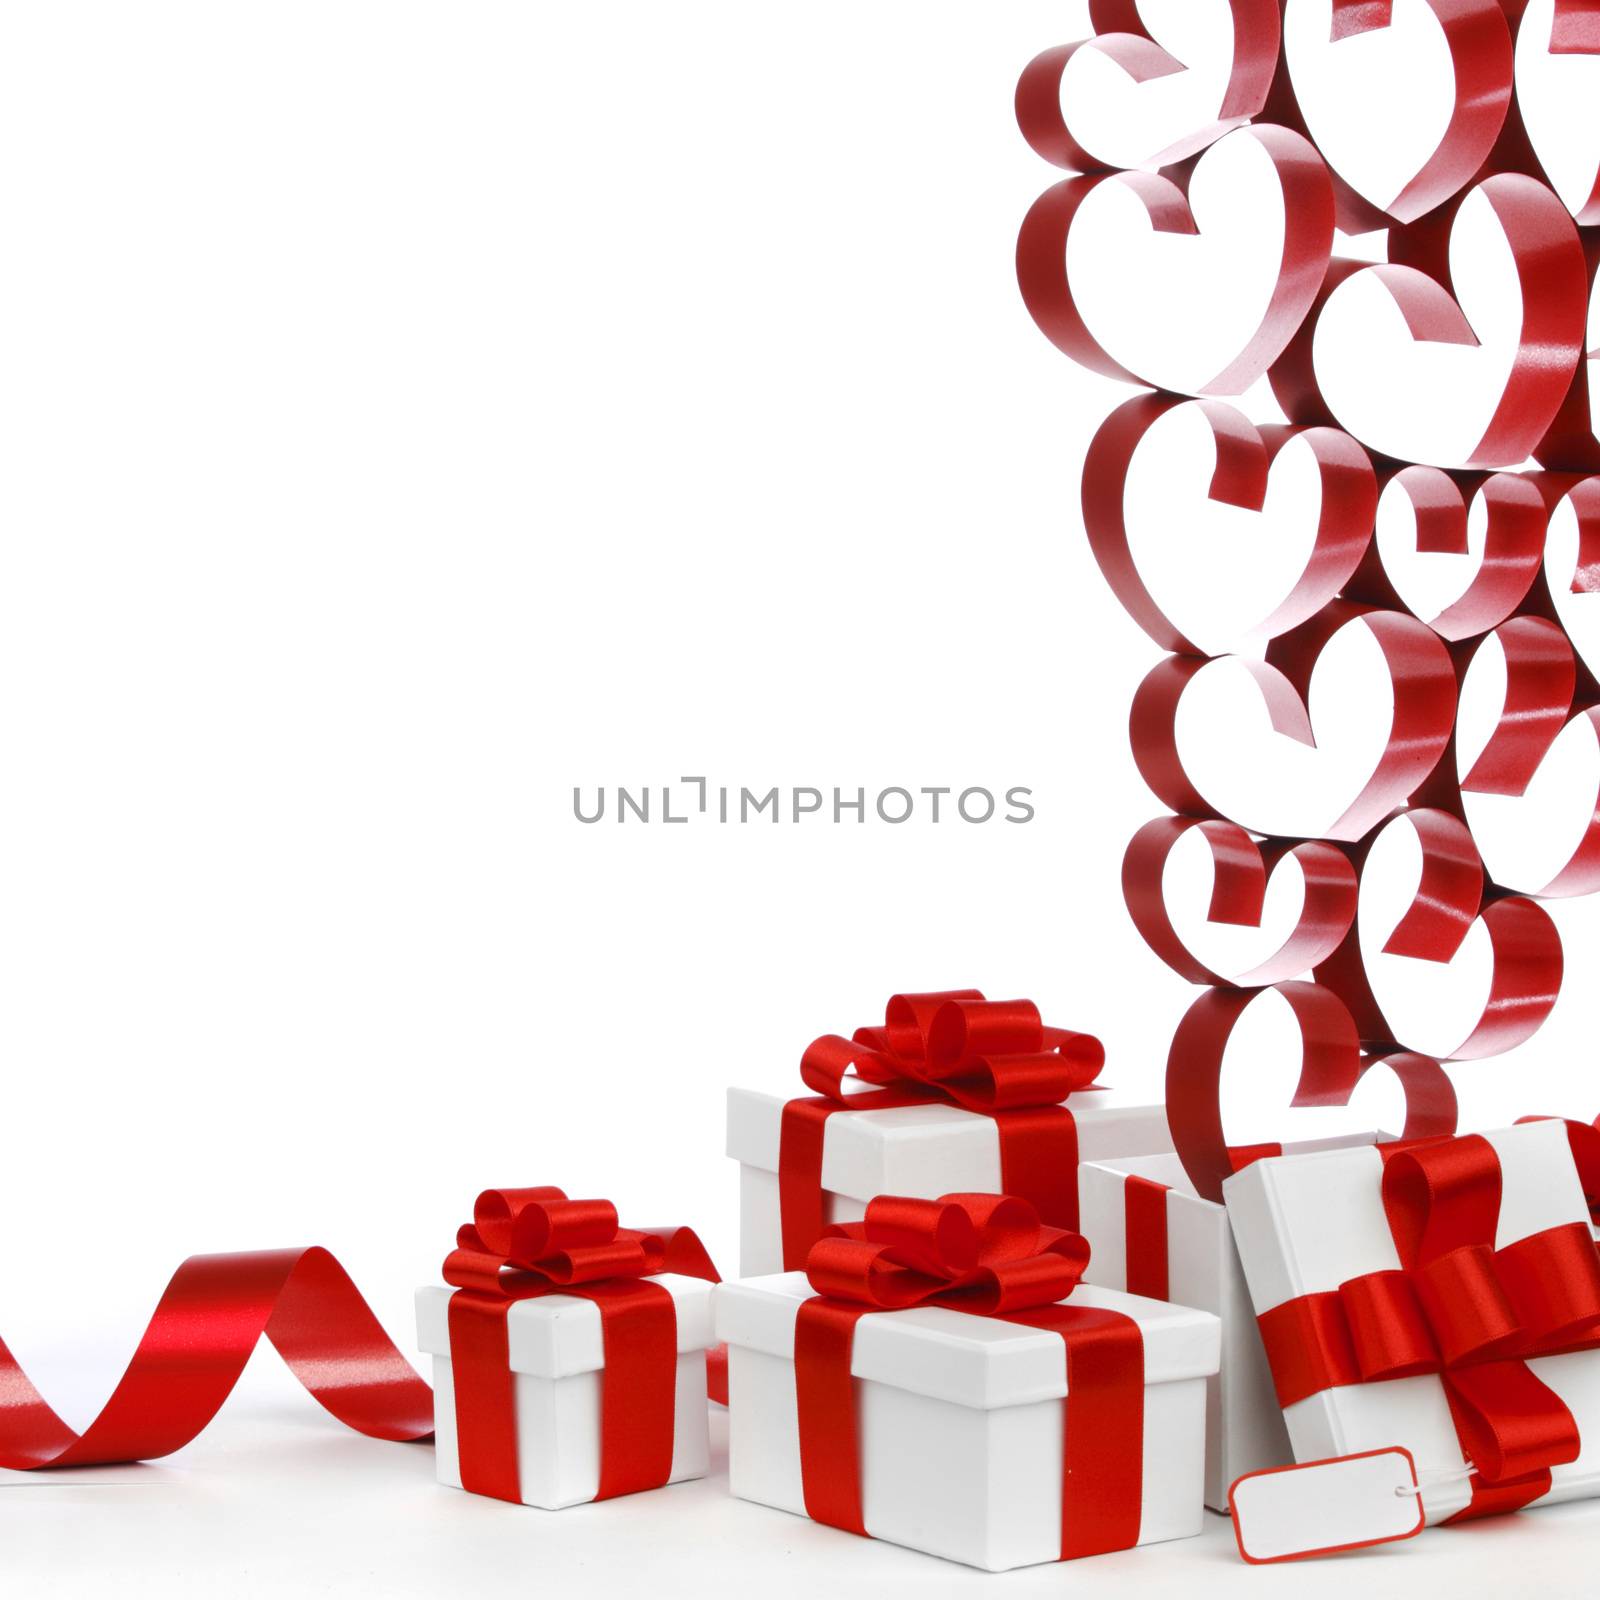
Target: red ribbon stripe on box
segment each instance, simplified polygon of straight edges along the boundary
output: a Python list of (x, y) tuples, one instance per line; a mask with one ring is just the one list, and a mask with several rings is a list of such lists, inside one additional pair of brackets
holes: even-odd
[(1382, 1201), (1402, 1267), (1352, 1279), (1333, 1291), (1305, 1295), (1264, 1313), (1258, 1318), (1280, 1402), (1285, 1407), (1328, 1388), (1428, 1374), (1441, 1376), (1463, 1454), (1476, 1468), (1471, 1503), (1453, 1521), (1518, 1509), (1549, 1491), (1552, 1467), (1576, 1459), (1581, 1445), (1576, 1421), (1562, 1400), (1526, 1365), (1529, 1357), (1600, 1347), (1600, 1259), (1587, 1225), (1576, 1222), (1542, 1231), (1495, 1250), (1503, 1178), (1493, 1144), (1476, 1135), (1416, 1146), (1384, 1149)]
[(508, 1315), (517, 1302), (553, 1294), (574, 1295), (594, 1302), (600, 1313), (603, 1346), (599, 1500), (661, 1486), (670, 1478), (674, 1439), (677, 1350), (676, 1310), (669, 1291), (647, 1279), (664, 1272), (720, 1281), (700, 1238), (689, 1228), (649, 1231), (621, 1228), (614, 1205), (604, 1200), (571, 1200), (557, 1187), (484, 1190), (443, 1267), (444, 1279), (456, 1288), (448, 1312), (461, 1482), (471, 1492), (520, 1503), (513, 1376), (509, 1364)]
[(784, 1109), (780, 1135), (779, 1172), (784, 1270), (802, 1270), (825, 1225), (822, 1168), (826, 1122), (838, 1110), (866, 1111), (940, 1102), (993, 1118), (1000, 1142), (1001, 1187), (1032, 1202), (1048, 1225), (1075, 1230), (1078, 1222), (1077, 1133), (1072, 1113), (1061, 1104), (1070, 1094), (1092, 1087), (1104, 1063), (1104, 1048), (1094, 1036), (1045, 1025), (1031, 1000), (989, 1001), (977, 990), (894, 995), (889, 1001), (884, 1025), (858, 1028), (850, 1039), (828, 1034), (811, 1043), (801, 1059), (801, 1076), (814, 1095), (789, 1101)]
[(1076, 1288), (1090, 1255), (1081, 1235), (1041, 1225), (1034, 1206), (1016, 1197), (953, 1193), (935, 1200), (879, 1197), (869, 1203), (864, 1222), (828, 1228), (807, 1256), (806, 1272), (818, 1295), (800, 1305), (795, 1331), (795, 1369), (802, 1479), (807, 1513), (818, 1521), (864, 1536), (858, 1435), (851, 1365), (856, 1324), (864, 1314), (929, 1304), (1049, 1331), (1062, 1337), (1068, 1361), (1060, 1558), (1067, 1559), (1132, 1547), (1140, 1535), (1143, 1473), (1144, 1344), (1139, 1324), (1119, 1312), (1060, 1304)]

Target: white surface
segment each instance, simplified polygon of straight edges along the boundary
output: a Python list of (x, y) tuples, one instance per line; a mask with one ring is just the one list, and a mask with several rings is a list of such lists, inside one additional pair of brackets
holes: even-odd
[(862, 1540), (727, 1494), (723, 1413), (713, 1413), (713, 1467), (709, 1478), (626, 1499), (553, 1513), (505, 1506), (438, 1487), (429, 1448), (388, 1445), (347, 1436), (293, 1399), (265, 1364), (217, 1429), (168, 1465), (93, 1472), (93, 1481), (145, 1484), (107, 1489), (53, 1478), (47, 1488), (0, 1489), (8, 1587), (28, 1596), (316, 1593), (517, 1600), (530, 1594), (651, 1594), (690, 1600), (758, 1585), (764, 1600), (816, 1600), (817, 1595), (994, 1596), (998, 1600), (1073, 1595), (1191, 1600), (1247, 1594), (1255, 1600), (1348, 1600), (1353, 1585), (1383, 1597), (1425, 1592), (1489, 1597), (1536, 1593), (1574, 1600), (1591, 1592), (1600, 1503), (1574, 1503), (1458, 1529), (1431, 1529), (1419, 1538), (1359, 1556), (1253, 1570), (1239, 1561), (1228, 1521), (1208, 1512), (1203, 1536), (1061, 1566), (1045, 1565), (993, 1577), (878, 1541)]
[[(1127, 702), (1157, 653), (1106, 592), (1077, 526), (1077, 470), (1094, 425), (1128, 391), (1073, 368), (1030, 324), (1011, 276), (1018, 219), (1052, 178), (1012, 125), (1014, 78), (1035, 51), (1086, 31), (1083, 0), (817, 0), (803, 7), (718, 0), (447, 4), (444, 0), (86, 0), (3, 8), (0, 311), (0, 680), (0, 959), (9, 1141), (0, 1189), (0, 1336), (80, 1426), (107, 1395), (170, 1271), (186, 1253), (317, 1241), (334, 1248), (403, 1345), (413, 1284), (430, 1279), (482, 1186), (547, 1182), (616, 1199), (627, 1223), (693, 1222), (726, 1271), (737, 1257), (733, 1169), (721, 1158), (723, 1086), (787, 1068), (816, 1033), (874, 1020), (895, 988), (969, 985), (1037, 998), (1048, 1020), (1101, 1034), (1115, 1080), (1153, 1095), (1190, 988), (1151, 956), (1120, 909), (1123, 843), (1157, 809), (1125, 752)], [(708, 1486), (657, 1496), (706, 1520), (634, 1506), (521, 1518), (436, 1490), (421, 1454), (339, 1439), (295, 1413), (262, 1430), (232, 1418), (180, 1460), (180, 1489), (5, 1491), (6, 1574), (33, 1592), (216, 1592), (219, 1583), (435, 1592), (471, 1570), (505, 1593), (610, 1574), (703, 1594), (710, 1562), (784, 1587), (927, 1575), (929, 1563), (720, 1502)], [(669, 784), (691, 773), (738, 785), (1033, 785), (1032, 825), (579, 826), (572, 785)], [(1470, 1126), (1535, 1110), (1593, 1115), (1593, 993), (1574, 976), (1545, 1031), (1513, 1059), (1456, 1074)], [(1443, 1582), (1508, 1548), (1507, 1579), (1589, 1571), (1587, 1510), (1519, 1529), (1424, 1540)], [(1397, 1122), (1393, 1104), (1285, 1115), (1292, 1054), (1279, 1048), (1229, 1117), (1240, 1141)], [(1160, 1592), (1237, 1563), (1158, 1550), (1098, 1564)], [(1600, 961), (1600, 901), (1555, 905), (1573, 975)], [(1301, 1592), (1348, 1581), (1349, 1565), (1296, 1575)]]
[[(1225, 1180), (1224, 1194), (1253, 1304), (1259, 1313), (1304, 1294), (1334, 1291), (1348, 1279), (1401, 1266), (1382, 1202), (1382, 1160), (1375, 1149), (1326, 1151), (1258, 1162)], [(1435, 1375), (1329, 1388), (1286, 1407), (1283, 1415), (1298, 1459), (1313, 1460), (1399, 1445), (1409, 1448), (1420, 1474), (1428, 1521), (1437, 1522), (1469, 1504), (1470, 1490), (1460, 1476), (1464, 1461), (1442, 1384)], [(1498, 1249), (1544, 1229), (1590, 1220), (1563, 1125), (1546, 1120), (1488, 1133), (1501, 1167), (1502, 1190), (1495, 1244)], [(1532, 1359), (1527, 1365), (1564, 1401), (1578, 1424), (1585, 1447), (1574, 1461), (1553, 1467), (1548, 1502), (1600, 1494), (1600, 1350)]]
[[(825, 1124), (822, 1166), (825, 1219), (831, 1223), (859, 1220), (870, 1198), (883, 1193), (930, 1199), (957, 1192), (993, 1193), (1002, 1189), (998, 1132), (994, 1120), (947, 1105), (923, 1105), (872, 1111), (834, 1113)], [(779, 1272), (783, 1268), (780, 1188), (777, 1175), (783, 1105), (805, 1088), (797, 1079), (791, 1092), (779, 1094), (732, 1086), (727, 1095), (727, 1153), (740, 1163), (740, 1275), (749, 1277)], [(1110, 1087), (1073, 1095), (1065, 1102), (1075, 1115), (1080, 1160), (1170, 1150), (1172, 1142), (1164, 1108)]]
[[(1060, 1559), (1064, 1404), (1068, 1389), (1065, 1345), (1057, 1335), (937, 1306), (861, 1317), (851, 1351), (860, 1445), (862, 1523), (872, 1536), (993, 1572)], [(1117, 1311), (1138, 1321), (1145, 1347), (1140, 1544), (1196, 1536), (1203, 1526), (1205, 1378), (1217, 1369), (1220, 1324), (1210, 1314), (1081, 1284), (1071, 1303)], [(803, 1274), (789, 1273), (721, 1285), (716, 1296), (718, 1334), (729, 1342), (731, 1488), (735, 1494), (802, 1516), (805, 1510), (793, 1362), (798, 1309), (814, 1293)]]

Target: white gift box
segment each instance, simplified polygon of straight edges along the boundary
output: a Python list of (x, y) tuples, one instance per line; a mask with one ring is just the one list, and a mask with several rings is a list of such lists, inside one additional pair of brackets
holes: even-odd
[[(949, 1193), (1002, 1193), (999, 1136), (994, 1119), (942, 1103), (883, 1110), (836, 1112), (827, 1119), (824, 1136), (822, 1172), (825, 1222), (859, 1221), (869, 1200), (884, 1193), (932, 1200)], [(779, 1273), (783, 1266), (778, 1161), (782, 1113), (789, 1096), (733, 1087), (727, 1093), (727, 1154), (740, 1164), (740, 1263), (744, 1276)], [(1172, 1150), (1164, 1105), (1137, 1104), (1110, 1089), (1074, 1093), (1063, 1103), (1076, 1119), (1080, 1161)]]
[[(1066, 1354), (1058, 1334), (937, 1307), (864, 1315), (856, 1325), (851, 1367), (855, 1383), (863, 1523), (871, 1536), (991, 1571), (1058, 1560), (1061, 1550)], [(794, 1360), (796, 1316), (813, 1291), (804, 1273), (788, 1273), (724, 1283), (717, 1289), (717, 1333), (729, 1346), (730, 1489), (738, 1496), (804, 1516)], [(1120, 1311), (1138, 1321), (1144, 1340), (1145, 1392), (1140, 1544), (1189, 1536), (1202, 1530), (1205, 1379), (1218, 1368), (1219, 1324), (1209, 1313), (1081, 1285), (1066, 1303)]]
[[(1242, 1474), (1288, 1464), (1293, 1457), (1225, 1207), (1199, 1197), (1177, 1154), (1167, 1153), (1088, 1163), (1079, 1168), (1080, 1228), (1092, 1247), (1086, 1282), (1127, 1290), (1127, 1190), (1130, 1177), (1163, 1186), (1167, 1237), (1167, 1300), (1214, 1313), (1221, 1321), (1220, 1369), (1207, 1385), (1206, 1505), (1226, 1514), (1230, 1486)], [(1297, 1143), (1286, 1154), (1374, 1143), (1376, 1135)]]
[[(523, 1503), (551, 1510), (595, 1500), (600, 1474), (600, 1413), (604, 1358), (599, 1307), (577, 1295), (552, 1294), (512, 1304), (506, 1324), (513, 1381), (520, 1488)], [(712, 1284), (698, 1278), (664, 1274), (645, 1279), (666, 1289), (674, 1301), (678, 1346), (671, 1483), (705, 1476), (709, 1457), (705, 1351), (712, 1343)], [(455, 1291), (441, 1284), (418, 1289), (416, 1299), (419, 1348), (433, 1358), (437, 1479), (445, 1485), (461, 1488), (447, 1307)]]
[[(1348, 1280), (1401, 1266), (1382, 1201), (1382, 1160), (1376, 1149), (1359, 1148), (1259, 1161), (1224, 1182), (1224, 1195), (1255, 1310), (1260, 1315), (1303, 1295), (1333, 1291)], [(1401, 1445), (1416, 1461), (1427, 1522), (1437, 1523), (1469, 1505), (1466, 1465), (1439, 1376), (1424, 1375), (1335, 1387), (1292, 1403), (1283, 1412), (1296, 1460), (1307, 1462)], [(1503, 1183), (1495, 1249), (1544, 1230), (1590, 1219), (1562, 1122), (1547, 1120), (1485, 1134), (1499, 1158)], [(1576, 1461), (1553, 1468), (1551, 1489), (1537, 1504), (1600, 1496), (1600, 1350), (1530, 1359), (1527, 1366), (1567, 1405), (1580, 1429), (1584, 1449)]]

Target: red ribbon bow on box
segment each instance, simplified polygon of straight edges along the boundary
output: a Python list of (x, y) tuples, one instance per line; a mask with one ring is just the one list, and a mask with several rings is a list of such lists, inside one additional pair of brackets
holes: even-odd
[(1060, 1104), (1071, 1093), (1092, 1087), (1104, 1062), (1104, 1048), (1095, 1037), (1044, 1025), (1037, 1007), (1030, 1000), (989, 1001), (977, 990), (895, 995), (888, 1003), (884, 1025), (859, 1028), (850, 1040), (828, 1034), (811, 1043), (801, 1059), (801, 1077), (817, 1098), (792, 1099), (784, 1108), (780, 1138), (779, 1167), (784, 1267), (790, 1271), (806, 1266), (809, 1249), (824, 1233), (822, 1162), (826, 1120), (839, 1109), (876, 1110), (939, 1102), (994, 1118), (999, 1132), (1002, 1188), (1032, 1201), (1047, 1222), (1065, 1228), (1077, 1227), (1077, 1135), (1072, 1113)]
[(1336, 1290), (1302, 1296), (1263, 1314), (1259, 1320), (1281, 1405), (1286, 1406), (1331, 1387), (1438, 1373), (1464, 1455), (1476, 1467), (1472, 1501), (1456, 1520), (1518, 1509), (1549, 1491), (1552, 1466), (1575, 1460), (1581, 1448), (1577, 1425), (1566, 1405), (1526, 1364), (1529, 1357), (1600, 1347), (1600, 1260), (1587, 1225), (1577, 1221), (1527, 1236), (1499, 1250), (1494, 1249), (1503, 1177), (1492, 1143), (1477, 1135), (1384, 1152), (1383, 1202), (1401, 1266), (1348, 1280)]
[(719, 1281), (719, 1274), (691, 1228), (645, 1231), (620, 1228), (615, 1207), (606, 1200), (571, 1200), (557, 1187), (484, 1190), (443, 1267), (444, 1280), (457, 1288), (447, 1309), (462, 1487), (476, 1493), (521, 1503), (513, 1377), (509, 1364), (508, 1313), (517, 1302), (559, 1292), (589, 1299), (599, 1308), (602, 1332), (600, 1499), (660, 1486), (669, 1479), (673, 1452), (677, 1348), (676, 1311), (667, 1289), (645, 1280), (665, 1272)]
[(937, 1201), (880, 1196), (869, 1203), (864, 1222), (827, 1228), (807, 1257), (806, 1272), (818, 1295), (800, 1305), (795, 1330), (795, 1364), (802, 1478), (807, 1512), (815, 1520), (864, 1536), (859, 1445), (851, 1367), (856, 1322), (867, 1313), (933, 1305), (1055, 1332), (1065, 1344), (1067, 1371), (1061, 1557), (1066, 1559), (1130, 1547), (1139, 1541), (1143, 1472), (1144, 1345), (1138, 1323), (1116, 1311), (1060, 1304), (1076, 1287), (1089, 1259), (1089, 1243), (1076, 1233), (1043, 1226), (1033, 1205), (1017, 1197), (951, 1193)]

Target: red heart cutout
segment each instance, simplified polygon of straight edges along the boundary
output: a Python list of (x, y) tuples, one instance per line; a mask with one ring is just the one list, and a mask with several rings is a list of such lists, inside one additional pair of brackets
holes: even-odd
[[(1327, 272), (1333, 233), (1332, 189), (1325, 166), (1308, 140), (1274, 125), (1255, 125), (1234, 131), (1208, 149), (1189, 173), (1187, 191), (1170, 177), (1148, 172), (1115, 172), (1065, 179), (1041, 195), (1024, 218), (1017, 245), (1017, 274), (1024, 302), (1039, 327), (1059, 348), (1081, 364), (1112, 378), (1205, 394), (1240, 393), (1267, 371), (1299, 328)], [(1254, 141), (1266, 157), (1259, 198), (1242, 210), (1254, 214), (1264, 202), (1279, 206), (1285, 221), (1272, 285), (1254, 326), (1215, 376), (1193, 387), (1135, 372), (1102, 345), (1085, 321), (1072, 285), (1068, 246), (1080, 209), (1104, 186), (1128, 191), (1143, 209), (1147, 228), (1125, 232), (1109, 218), (1119, 271), (1126, 271), (1161, 236), (1189, 236), (1188, 251), (1223, 250), (1230, 274), (1237, 275), (1236, 252), (1245, 248), (1232, 225), (1203, 230), (1191, 208), (1190, 195), (1204, 189), (1207, 168), (1237, 141)], [(1158, 329), (1164, 347), (1182, 347), (1185, 333), (1211, 313), (1203, 283), (1197, 289), (1187, 273), (1141, 309), (1141, 321)]]
[[(1441, 280), (1442, 269), (1394, 262), (1358, 268), (1345, 264), (1330, 276), (1314, 321), (1309, 318), (1273, 387), (1295, 421), (1315, 421), (1330, 416), (1374, 451), (1391, 457), (1447, 467), (1514, 467), (1536, 453), (1558, 416), (1579, 372), (1586, 334), (1589, 285), (1583, 245), (1565, 208), (1542, 184), (1519, 173), (1491, 176), (1468, 194), (1450, 229), (1451, 249), (1456, 249), (1466, 206), (1486, 205), (1509, 250), (1522, 301), (1516, 337), (1481, 346), (1473, 323)], [(1415, 260), (1430, 260), (1434, 241), (1420, 238), (1412, 244)], [(1492, 308), (1478, 306), (1478, 320), (1493, 326)], [(1402, 237), (1390, 243), (1402, 255), (1408, 248)], [(1371, 383), (1374, 371), (1385, 372), (1384, 384)]]
[(1458, 1110), (1453, 1087), (1437, 1062), (1407, 1051), (1364, 1058), (1355, 1022), (1341, 999), (1326, 986), (1298, 980), (1263, 989), (1208, 989), (1195, 1001), (1176, 1029), (1169, 1055), (1166, 1080), (1167, 1107), (1176, 1150), (1199, 1195), (1220, 1202), (1223, 1182), (1256, 1152), (1241, 1153), (1226, 1140), (1221, 1105), (1221, 1085), (1228, 1044), (1245, 1012), (1270, 994), (1287, 1001), (1299, 1028), (1302, 1049), (1299, 1078), (1290, 1107), (1347, 1106), (1364, 1074), (1380, 1064), (1392, 1069), (1406, 1095), (1407, 1115), (1401, 1138), (1414, 1139), (1453, 1134)]
[[(1438, 1059), (1469, 1060), (1498, 1055), (1533, 1037), (1550, 1014), (1562, 985), (1563, 953), (1559, 934), (1547, 911), (1529, 898), (1499, 894), (1489, 882), (1472, 836), (1462, 819), (1440, 809), (1420, 806), (1399, 815), (1360, 847), (1362, 894), (1367, 894), (1373, 857), (1393, 829), (1410, 828), (1421, 848), (1421, 868), (1413, 900), (1384, 938), (1380, 953), (1445, 968), (1458, 956), (1473, 926), (1481, 921), (1490, 940), (1491, 970), (1486, 998), (1454, 1044), (1427, 1054)], [(1362, 914), (1332, 957), (1316, 968), (1316, 978), (1344, 1000), (1363, 1039), (1412, 1043), (1384, 1012), (1378, 991), (1390, 992), (1385, 968), (1364, 954)], [(1412, 973), (1408, 980), (1414, 989), (1420, 975)]]
[[(1378, 495), (1376, 476), (1365, 450), (1337, 429), (1258, 429), (1233, 407), (1214, 401), (1185, 402), (1172, 395), (1146, 394), (1124, 403), (1104, 421), (1088, 450), (1083, 478), (1083, 516), (1090, 547), (1110, 586), (1134, 620), (1165, 650), (1201, 653), (1157, 600), (1140, 571), (1130, 544), (1126, 507), (1129, 476), (1141, 444), (1158, 421), (1178, 406), (1187, 406), (1206, 420), (1214, 441), (1214, 469), (1205, 492), (1209, 502), (1263, 515), (1264, 531), (1280, 524), (1264, 522), (1269, 486), (1284, 449), (1292, 440), (1309, 449), (1315, 460), (1321, 495), (1315, 530), (1304, 566), (1288, 591), (1231, 648), (1250, 639), (1270, 638), (1299, 626), (1336, 595), (1356, 570), (1369, 545)], [(1238, 549), (1220, 541), (1212, 559), (1219, 570), (1238, 567)], [(1200, 519), (1191, 515), (1182, 524), (1192, 534), (1198, 530)]]
[[(1383, 140), (1372, 139), (1373, 126), (1394, 106), (1414, 110), (1417, 69), (1412, 51), (1418, 30), (1395, 25), (1393, 0), (1287, 0), (1284, 18), (1284, 71), (1271, 107), (1272, 114), (1308, 132), (1335, 175), (1341, 229), (1352, 234), (1416, 220), (1451, 198), (1479, 172), (1499, 138), (1512, 100), (1514, 70), (1511, 34), (1500, 0), (1424, 0), (1450, 62), (1454, 89), (1447, 115), (1432, 148), (1420, 154), (1391, 195), (1372, 192), (1381, 175), (1357, 170), (1373, 158), (1392, 157), (1406, 130), (1403, 122)], [(1346, 113), (1355, 123), (1353, 139), (1339, 118)]]
[[(1353, 925), (1357, 909), (1358, 879), (1349, 858), (1336, 846), (1315, 839), (1292, 845), (1283, 840), (1263, 847), (1235, 823), (1180, 817), (1159, 817), (1144, 826), (1128, 844), (1121, 875), (1124, 897), (1134, 923), (1154, 952), (1190, 982), (1247, 987), (1270, 986), (1319, 965), (1337, 950)], [(1209, 922), (1260, 928), (1269, 877), (1284, 859), (1294, 859), (1304, 880), (1303, 902), (1295, 928), (1276, 950), (1242, 974), (1225, 977), (1195, 956), (1176, 929), (1169, 914), (1163, 873), (1175, 845), (1195, 829), (1208, 843), (1214, 867)]]
[[(1227, 11), (1231, 24), (1231, 48), (1225, 60), (1188, 64), (1180, 51), (1163, 46), (1144, 22), (1136, 0), (1091, 0), (1090, 17), (1097, 36), (1042, 52), (1023, 70), (1014, 101), (1019, 128), (1032, 148), (1047, 161), (1073, 171), (1162, 166), (1194, 154), (1262, 109), (1275, 74), (1280, 34), (1278, 0), (1213, 0), (1213, 8)], [(1200, 31), (1193, 42), (1203, 49), (1212, 42), (1209, 31)], [(1114, 73), (1095, 72), (1099, 61), (1113, 66)], [(1134, 124), (1131, 131), (1117, 126), (1118, 121)]]
[(1156, 665), (1137, 691), (1130, 716), (1130, 738), (1141, 775), (1169, 810), (1190, 815), (1222, 815), (1254, 832), (1355, 841), (1408, 798), (1433, 771), (1449, 743), (1456, 707), (1456, 677), (1448, 650), (1435, 634), (1417, 619), (1395, 612), (1365, 609), (1342, 601), (1330, 603), (1312, 622), (1272, 643), (1266, 662), (1230, 657), (1255, 681), (1271, 723), (1265, 746), (1252, 728), (1229, 727), (1226, 760), (1254, 773), (1279, 755), (1272, 742), (1283, 737), (1316, 750), (1308, 701), (1317, 665), (1328, 643), (1346, 628), (1366, 627), (1379, 649), (1392, 691), (1392, 711), (1383, 744), (1369, 772), (1334, 773), (1353, 794), (1333, 823), (1303, 818), (1297, 826), (1260, 826), (1261, 820), (1231, 814), (1208, 799), (1191, 779), (1178, 750), (1176, 724), (1180, 704), (1196, 677), (1224, 663), (1175, 655)]
[[(1499, 715), (1483, 748), (1468, 764), (1466, 749), (1457, 750), (1457, 768), (1468, 767), (1458, 782), (1465, 815), (1493, 880), (1543, 898), (1572, 897), (1600, 891), (1600, 707), (1580, 703), (1578, 665), (1570, 642), (1557, 623), (1534, 615), (1514, 617), (1487, 637), (1497, 640), (1505, 662), (1505, 691)], [(1588, 741), (1588, 778), (1560, 813), (1575, 844), (1559, 851), (1563, 863), (1540, 882), (1527, 884), (1523, 870), (1499, 857), (1499, 829), (1536, 844), (1547, 842), (1554, 824), (1530, 792), (1536, 783), (1559, 782), (1564, 775), (1561, 760), (1575, 741)], [(1463, 676), (1463, 695), (1470, 695), (1484, 646), (1477, 646)]]
[[(1474, 637), (1499, 625), (1523, 603), (1543, 563), (1548, 515), (1547, 497), (1528, 474), (1453, 475), (1434, 467), (1407, 466), (1389, 476), (1379, 501), (1376, 533), (1367, 562), (1348, 591), (1370, 601), (1408, 609), (1444, 639), (1455, 641)], [(1409, 520), (1389, 516), (1398, 501), (1409, 508)], [(1478, 537), (1472, 512), (1481, 509), (1482, 534)]]
[(1519, 22), (1515, 51), (1517, 102), (1529, 142), (1552, 187), (1580, 225), (1600, 223), (1600, 143), (1590, 141), (1587, 148), (1572, 149), (1574, 131), (1591, 131), (1596, 90), (1600, 87), (1600, 64), (1591, 59), (1600, 54), (1600, 12), (1587, 0), (1530, 0)]

